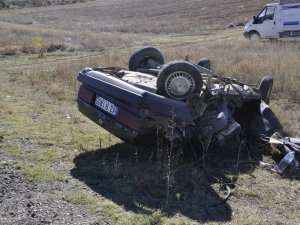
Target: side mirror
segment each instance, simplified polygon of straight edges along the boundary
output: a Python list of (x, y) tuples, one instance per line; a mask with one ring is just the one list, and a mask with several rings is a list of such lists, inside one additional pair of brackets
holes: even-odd
[(256, 21), (257, 19), (255, 15), (253, 17), (253, 21)]

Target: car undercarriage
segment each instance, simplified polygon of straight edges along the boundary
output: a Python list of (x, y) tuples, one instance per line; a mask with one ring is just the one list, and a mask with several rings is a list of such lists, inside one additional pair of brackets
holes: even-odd
[[(220, 147), (245, 140), (250, 142), (263, 141), (269, 141), (271, 136), (277, 132), (281, 133), (281, 126), (279, 121), (268, 105), (270, 100), (273, 83), (272, 77), (263, 77), (258, 86), (253, 87), (230, 77), (224, 77), (214, 74), (210, 69), (210, 60), (203, 58), (196, 64), (183, 60), (175, 61), (165, 64), (163, 56), (156, 48), (146, 47), (134, 53), (129, 60), (129, 69), (110, 67), (86, 68), (79, 73), (78, 80), (81, 84), (78, 94), (78, 109), (86, 116), (99, 125), (124, 141), (136, 144), (148, 142), (154, 142), (158, 129), (168, 141), (182, 144), (185, 148), (185, 154), (192, 153), (196, 158), (211, 147)], [(298, 143), (297, 147), (293, 151), (299, 152)], [(285, 154), (290, 152), (286, 150)]]

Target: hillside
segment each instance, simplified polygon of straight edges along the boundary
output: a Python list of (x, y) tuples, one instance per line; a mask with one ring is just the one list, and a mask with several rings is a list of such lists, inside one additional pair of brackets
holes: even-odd
[(42, 0), (0, 0), (0, 10), (16, 8), (38, 7), (45, 6), (56, 5), (75, 4), (81, 2), (85, 2), (88, 0), (46, 0), (48, 1)]
[(229, 23), (238, 24), (244, 23), (251, 19), (252, 15), (257, 14), (262, 7), (269, 1), (265, 0), (213, 0), (194, 0), (190, 1), (170, 0), (166, 0), (162, 1), (158, 0), (151, 1), (137, 0), (99, 0), (97, 1), (70, 5), (46, 7), (42, 8), (34, 8), (19, 10), (2, 11), (0, 17), (2, 21), (24, 24), (34, 23), (37, 27), (48, 27), (67, 30), (82, 31), (94, 31), (131, 32), (173, 33), (194, 32), (226, 27)]

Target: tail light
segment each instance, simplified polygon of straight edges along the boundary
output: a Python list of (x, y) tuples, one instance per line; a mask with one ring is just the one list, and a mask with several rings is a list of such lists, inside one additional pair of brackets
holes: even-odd
[(80, 86), (79, 92), (78, 93), (78, 97), (86, 102), (90, 104), (92, 104), (92, 101), (93, 103), (95, 97), (95, 93), (91, 91), (85, 87), (84, 86)]

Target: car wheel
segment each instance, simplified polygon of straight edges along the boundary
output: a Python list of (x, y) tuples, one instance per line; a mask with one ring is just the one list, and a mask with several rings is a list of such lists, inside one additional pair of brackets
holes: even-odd
[(261, 37), (259, 34), (260, 33), (255, 32), (251, 32), (249, 38), (249, 40), (254, 41), (258, 41), (262, 38)]
[(165, 65), (159, 73), (157, 79), (157, 94), (169, 97), (176, 100), (186, 100), (190, 96), (195, 93), (200, 93), (202, 88), (203, 82), (202, 77), (199, 71), (195, 65), (186, 61), (176, 61)]
[(129, 61), (129, 70), (132, 71), (137, 71), (141, 68), (156, 69), (160, 66), (164, 64), (164, 58), (162, 54), (158, 49), (151, 47), (146, 47), (139, 50), (132, 54)]
[(198, 62), (197, 65), (198, 65), (209, 70), (210, 70), (211, 66), (211, 61), (209, 59), (205, 58), (201, 58)]
[(258, 88), (262, 96), (262, 100), (266, 103), (269, 104), (270, 100), (270, 96), (272, 91), (273, 83), (273, 78), (270, 76), (266, 76), (264, 77), (263, 77)]

